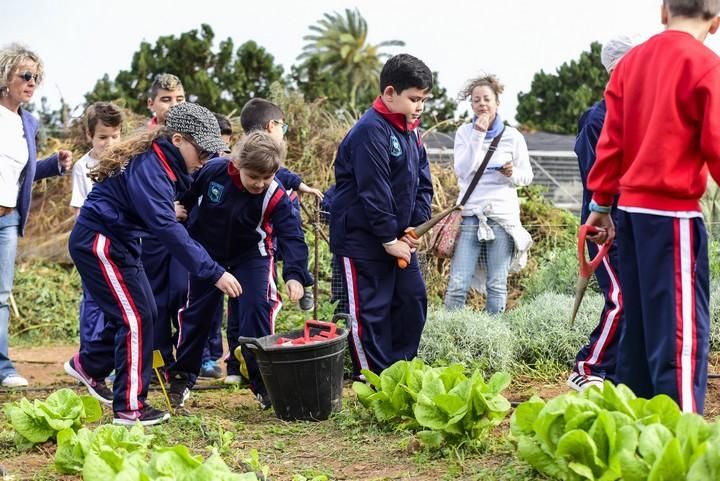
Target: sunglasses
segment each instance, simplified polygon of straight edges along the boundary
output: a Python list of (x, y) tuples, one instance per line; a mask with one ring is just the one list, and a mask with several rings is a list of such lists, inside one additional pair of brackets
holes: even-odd
[(200, 161), (205, 161), (210, 159), (214, 157), (216, 153), (207, 151), (203, 149), (188, 135), (183, 135), (183, 138), (195, 148), (197, 152)]
[(39, 78), (39, 74), (33, 74), (33, 73), (29, 71), (25, 71), (24, 73), (18, 74), (18, 77), (22, 78), (25, 82), (29, 82), (32, 78), (37, 84)]
[(276, 124), (281, 126), (282, 132), (284, 136), (287, 132), (289, 128), (289, 126), (288, 124), (278, 120), (273, 120), (272, 122)]

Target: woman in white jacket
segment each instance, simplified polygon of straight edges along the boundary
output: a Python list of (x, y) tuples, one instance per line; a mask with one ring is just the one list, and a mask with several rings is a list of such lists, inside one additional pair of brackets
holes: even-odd
[(464, 207), (462, 213), (463, 219), (452, 262), (448, 288), (445, 299), (446, 309), (458, 309), (464, 306), (467, 294), (474, 277), (486, 278), (478, 287), (487, 294), (486, 311), (493, 314), (504, 312), (507, 294), (507, 278), (510, 268), (524, 265), (525, 255), (532, 242), (528, 233), (521, 226), (517, 188), (530, 184), (533, 178), (526, 143), (521, 133), (514, 128), (505, 126), (497, 111), (503, 87), (494, 75), (486, 75), (470, 80), (459, 96), (470, 101), (474, 115), (471, 123), (462, 125), (456, 133), (454, 148), (454, 168), (459, 183), (461, 200), (480, 165), (493, 139), (502, 132), (502, 137), (483, 174)]

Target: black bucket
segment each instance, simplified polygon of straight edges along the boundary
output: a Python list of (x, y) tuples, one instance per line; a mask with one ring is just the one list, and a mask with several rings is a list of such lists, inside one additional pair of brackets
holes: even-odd
[[(257, 338), (239, 337), (239, 343), (251, 350), (256, 359), (262, 378), (271, 400), (274, 411), (278, 418), (285, 420), (325, 420), (334, 412), (340, 410), (342, 406), (344, 362), (344, 353), (348, 333), (347, 329), (337, 328), (335, 338), (299, 345), (278, 345), (278, 339), (283, 338), (289, 340), (301, 338), (305, 335), (305, 328), (283, 333)], [(310, 324), (310, 336), (317, 336), (322, 333), (323, 329)]]

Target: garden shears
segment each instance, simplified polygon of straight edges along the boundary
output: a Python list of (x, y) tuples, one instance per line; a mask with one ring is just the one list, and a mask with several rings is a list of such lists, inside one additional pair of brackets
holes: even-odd
[(599, 229), (590, 225), (582, 225), (579, 230), (578, 235), (578, 245), (579, 273), (575, 288), (575, 298), (570, 325), (573, 326), (581, 303), (588, 286), (590, 278), (597, 268), (602, 260), (607, 255), (612, 244), (611, 240), (599, 246), (598, 254), (592, 260), (588, 261), (585, 254), (586, 238), (588, 234), (595, 234), (599, 232)]

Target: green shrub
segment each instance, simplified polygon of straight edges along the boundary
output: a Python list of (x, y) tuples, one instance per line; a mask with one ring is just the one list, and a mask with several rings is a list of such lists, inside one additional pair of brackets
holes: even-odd
[(78, 336), (79, 324), (78, 320), (80, 299), (82, 293), (79, 273), (71, 266), (39, 261), (20, 264), (16, 267), (13, 293), (20, 316), (16, 317), (11, 309), (10, 334), (36, 337), (45, 341), (49, 339), (73, 339)]
[[(523, 283), (523, 299), (532, 299), (540, 294), (550, 292), (574, 296), (576, 283), (579, 271), (579, 262), (577, 256), (577, 248), (573, 246), (564, 246), (548, 253), (540, 262), (537, 271), (531, 276), (525, 279)], [(595, 276), (593, 275), (588, 286), (588, 291), (600, 292)]]
[(604, 301), (601, 295), (589, 291), (585, 296), (573, 327), (570, 327), (570, 317), (574, 300), (573, 296), (551, 293), (544, 293), (531, 300), (522, 303), (516, 308), (504, 314), (504, 318), (516, 338), (515, 361), (530, 366), (550, 362), (562, 366), (570, 366), (579, 350), (588, 340), (588, 336), (598, 323)]
[(468, 367), (478, 368), (486, 374), (499, 371), (506, 371), (511, 368), (515, 353), (515, 337), (502, 316), (492, 316), (484, 312), (470, 309), (447, 311), (441, 308), (430, 308), (420, 344), (418, 356), (430, 364), (460, 363)]

